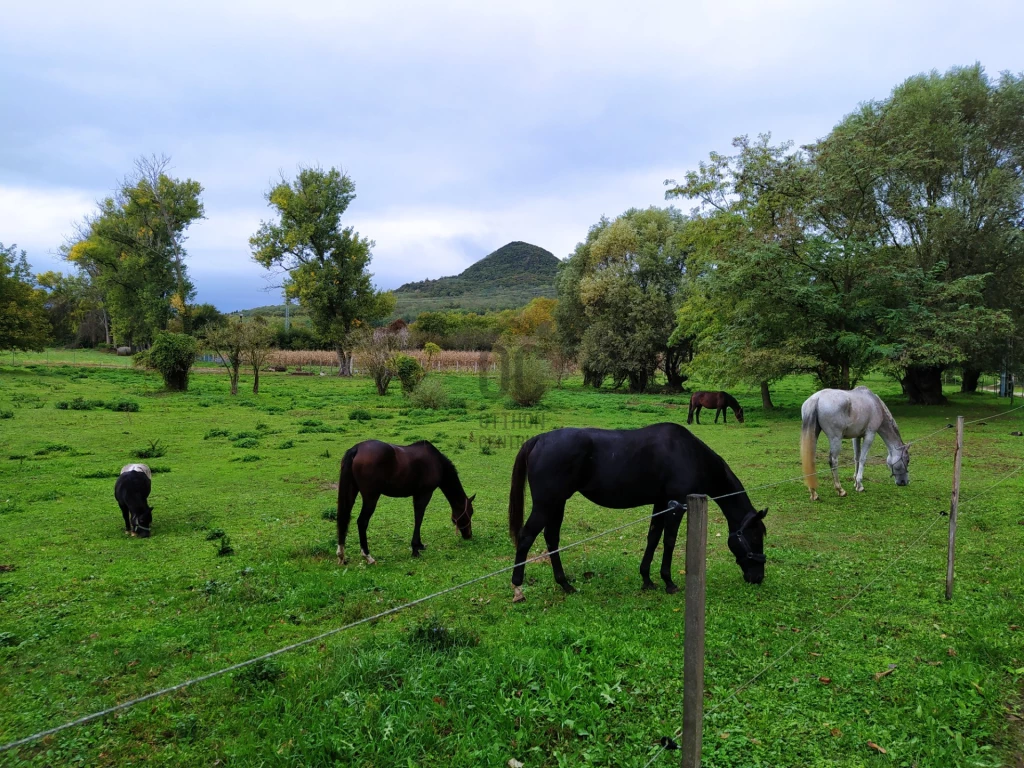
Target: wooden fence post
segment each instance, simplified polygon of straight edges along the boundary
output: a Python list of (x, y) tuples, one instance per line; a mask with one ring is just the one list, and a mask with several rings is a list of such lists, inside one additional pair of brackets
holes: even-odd
[(960, 484), (961, 467), (964, 427), (964, 416), (958, 416), (956, 430), (956, 443), (954, 461), (954, 470), (949, 517), (949, 531), (947, 561), (946, 584), (945, 598), (951, 600), (953, 592), (955, 545)]
[(686, 552), (684, 665), (684, 696), (681, 764), (683, 768), (699, 768), (701, 761), (704, 673), (707, 521), (708, 498), (704, 495), (689, 495), (686, 500), (687, 529)]

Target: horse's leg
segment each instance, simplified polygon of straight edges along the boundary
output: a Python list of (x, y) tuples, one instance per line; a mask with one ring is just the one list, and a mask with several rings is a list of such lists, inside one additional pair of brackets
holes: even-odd
[(830, 450), (829, 459), (834, 481), (834, 486), (840, 497), (846, 496), (846, 491), (842, 488), (839, 477), (839, 455), (841, 451), (842, 439), (841, 435), (834, 437), (830, 435), (829, 438)]
[(411, 544), (413, 557), (419, 557), (420, 552), (426, 549), (421, 539), (421, 525), (425, 511), (428, 505), (434, 489), (432, 489), (413, 497), (414, 509), (414, 530)]
[(369, 553), (367, 539), (367, 530), (369, 521), (373, 514), (377, 503), (379, 499), (379, 495), (369, 495), (364, 492), (362, 508), (357, 521), (358, 532), (360, 541), (361, 552), (366, 561), (370, 565), (375, 564), (375, 560)]
[(570, 585), (562, 567), (559, 551), (560, 529), (564, 515), (564, 501), (558, 508), (549, 510), (549, 520), (544, 530), (545, 541), (552, 568), (555, 581), (560, 585), (565, 592), (570, 594), (576, 592), (575, 588)]
[(861, 446), (860, 454), (857, 458), (857, 462), (855, 480), (855, 490), (861, 492), (865, 490), (863, 484), (863, 476), (867, 458), (875, 433), (871, 432), (867, 432), (864, 437)]
[(131, 535), (130, 512), (129, 508), (122, 502), (118, 501), (119, 506), (122, 512), (125, 524), (125, 531), (126, 535)]
[(663, 556), (660, 575), (665, 584), (667, 594), (676, 594), (680, 588), (672, 581), (672, 562), (678, 531), (682, 518), (682, 512), (674, 511), (661, 516), (667, 518), (664, 525), (664, 537)]
[(694, 414), (695, 408), (692, 402), (690, 403), (687, 419), (687, 424), (693, 424)]
[(860, 461), (861, 445), (861, 438), (855, 437), (852, 438), (854, 457), (854, 464), (855, 462), (854, 472), (855, 490), (859, 491), (862, 490), (858, 477), (858, 473)]
[(519, 602), (525, 599), (521, 587), (524, 579), (525, 563), (531, 548), (537, 536), (545, 526), (547, 522), (544, 518), (543, 512), (535, 504), (528, 519), (519, 534), (514, 567), (511, 581), (514, 589), (514, 595), (513, 602)]
[[(649, 528), (647, 546), (640, 565), (640, 571), (643, 581), (642, 589), (649, 590), (656, 589), (656, 585), (650, 580), (650, 567), (658, 544), (665, 526), (665, 515), (659, 515), (652, 517)], [(661, 511), (665, 506), (656, 504), (653, 512)]]

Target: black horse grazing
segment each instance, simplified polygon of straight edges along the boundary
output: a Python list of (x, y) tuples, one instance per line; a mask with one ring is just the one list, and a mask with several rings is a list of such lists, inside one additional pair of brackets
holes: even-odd
[[(728, 521), (730, 533), (728, 544), (747, 582), (758, 584), (763, 580), (765, 563), (763, 548), (765, 510), (755, 510), (741, 484), (724, 460), (685, 428), (675, 423), (661, 423), (634, 430), (610, 430), (590, 428), (563, 428), (539, 435), (525, 442), (517, 456), (513, 469), (509, 507), (509, 529), (517, 548), (512, 580), (516, 602), (521, 601), (525, 561), (537, 535), (543, 530), (556, 582), (567, 592), (575, 591), (565, 576), (557, 549), (566, 501), (577, 492), (600, 506), (622, 509), (652, 504), (654, 513), (667, 509), (672, 501), (683, 503), (690, 493), (721, 497), (717, 502)], [(640, 567), (644, 590), (655, 588), (650, 578), (650, 567), (658, 542), (664, 531), (664, 549), (660, 574), (670, 594), (679, 590), (670, 577), (673, 551), (684, 509), (680, 508), (651, 518), (647, 546)], [(523, 527), (525, 483), (528, 477), (534, 507)]]
[(453, 463), (428, 441), (420, 441), (408, 446), (397, 446), (374, 440), (360, 442), (343, 455), (339, 480), (337, 514), (338, 545), (337, 550), (339, 565), (345, 564), (345, 544), (351, 513), (357, 494), (362, 494), (363, 500), (361, 512), (357, 520), (361, 551), (368, 564), (376, 563), (368, 551), (367, 528), (380, 496), (413, 498), (415, 519), (411, 553), (415, 558), (426, 548), (421, 540), (420, 531), (423, 515), (435, 489), (440, 488), (451, 506), (452, 512), (451, 520), (465, 539), (471, 538), (471, 521), (475, 496), (467, 498)]
[(714, 392), (702, 391), (697, 391), (692, 394), (690, 402), (687, 423), (692, 425), (695, 415), (698, 425), (700, 410), (705, 407), (715, 409), (715, 423), (717, 424), (719, 414), (723, 415), (723, 423), (726, 423), (727, 407), (732, 409), (739, 423), (744, 423), (744, 415), (743, 410), (736, 399), (728, 393), (723, 391)]
[(131, 464), (123, 467), (115, 483), (114, 496), (122, 512), (126, 529), (126, 534), (143, 538), (150, 537), (153, 508), (148, 505), (148, 500), (151, 490), (151, 471), (146, 464)]

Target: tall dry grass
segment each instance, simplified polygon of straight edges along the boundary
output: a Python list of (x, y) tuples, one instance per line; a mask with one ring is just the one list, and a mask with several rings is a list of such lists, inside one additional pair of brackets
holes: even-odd
[[(441, 371), (478, 371), (481, 366), (490, 367), (497, 362), (497, 357), (489, 352), (457, 351), (442, 351), (431, 358), (428, 370)], [(291, 368), (302, 367), (332, 368), (338, 365), (337, 355), (333, 351), (319, 350), (275, 350), (268, 359), (268, 365), (277, 367), (282, 366)], [(428, 368), (427, 355), (421, 350), (407, 350), (402, 353), (417, 359), (424, 368)], [(362, 370), (360, 357), (357, 352), (354, 363), (357, 374)]]

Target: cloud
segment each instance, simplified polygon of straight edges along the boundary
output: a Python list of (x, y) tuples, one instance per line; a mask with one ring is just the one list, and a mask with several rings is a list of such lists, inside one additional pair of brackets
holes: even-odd
[(46, 189), (12, 186), (0, 184), (0, 237), (7, 246), (14, 243), (27, 252), (33, 269), (39, 272), (51, 269), (66, 269), (66, 265), (61, 258), (58, 250), (64, 239), (73, 233), (76, 224), (95, 209), (95, 197), (84, 191), (71, 189)]
[(657, 2), (591, 1), (483, 3), (467, 0), (355, 3), (306, 0), (184, 0), (160, 7), (121, 0), (57, 0), (44, 4), (8, 4), (0, 30), (0, 71), (4, 71), (5, 119), (0, 126), (0, 238), (19, 241), (36, 260), (56, 251), (68, 231), (131, 167), (133, 157), (154, 152), (170, 154), (176, 175), (201, 181), (207, 217), (189, 232), (190, 264), (201, 294), (235, 308), (267, 300), (258, 290), (261, 270), (249, 259), (248, 238), (269, 212), (263, 196), (270, 184), (304, 164), (342, 167), (356, 182), (358, 195), (346, 218), (376, 243), (372, 268), (382, 286), (454, 273), (509, 240), (527, 240), (564, 257), (602, 214), (612, 216), (629, 207), (663, 203), (661, 180), (681, 176), (712, 150), (728, 150), (733, 135), (771, 131), (776, 138), (806, 142), (823, 135), (862, 100), (885, 97), (896, 83), (917, 72), (973, 63), (980, 55), (991, 73), (1024, 68), (1017, 32), (1024, 20), (1024, 5), (1006, 0), (979, 0), (968, 14), (957, 1), (845, 0), (824, 5), (810, 0)]

